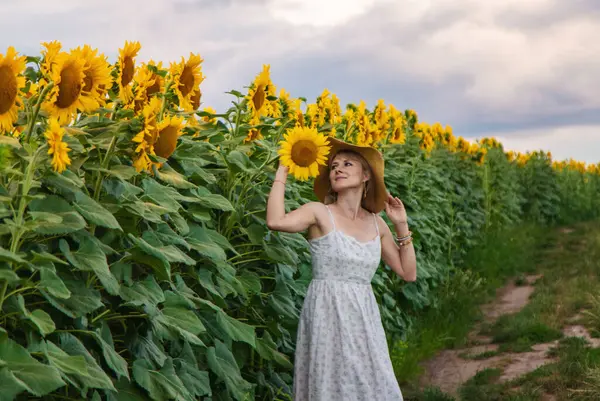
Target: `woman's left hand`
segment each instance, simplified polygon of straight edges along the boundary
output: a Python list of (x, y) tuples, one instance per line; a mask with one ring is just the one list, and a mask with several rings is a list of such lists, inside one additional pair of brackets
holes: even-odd
[(407, 216), (405, 208), (402, 202), (398, 197), (394, 197), (388, 193), (388, 197), (386, 201), (385, 208), (386, 213), (388, 217), (392, 222), (395, 225), (407, 223)]

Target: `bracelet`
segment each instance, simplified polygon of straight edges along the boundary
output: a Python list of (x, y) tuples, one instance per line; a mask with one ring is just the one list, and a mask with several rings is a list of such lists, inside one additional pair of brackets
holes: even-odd
[(410, 237), (410, 238), (402, 242), (400, 242), (397, 244), (401, 247), (403, 247), (412, 243), (412, 237)]
[(285, 185), (285, 182), (284, 182), (280, 180), (275, 179), (274, 182), (275, 184), (275, 182), (279, 182)]
[(412, 237), (412, 231), (410, 231), (409, 230), (408, 235), (405, 236), (400, 238), (397, 238), (397, 241), (402, 241), (408, 239)]

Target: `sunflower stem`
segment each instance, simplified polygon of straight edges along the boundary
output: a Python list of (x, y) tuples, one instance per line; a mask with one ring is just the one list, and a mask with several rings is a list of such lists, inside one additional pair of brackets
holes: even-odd
[(42, 102), (46, 95), (52, 88), (55, 84), (51, 81), (42, 91), (38, 99), (29, 123), (26, 135), (25, 142), (29, 142), (37, 116), (41, 107)]
[(165, 86), (165, 88), (164, 92), (162, 96), (162, 102), (160, 111), (159, 116), (159, 120), (162, 121), (163, 115), (164, 112), (166, 108), (167, 102), (166, 103), (167, 94), (173, 82), (172, 80), (173, 79), (169, 80)]
[[(18, 251), (21, 238), (25, 232), (23, 218), (26, 206), (27, 206), (27, 196), (31, 188), (37, 158), (41, 151), (47, 147), (41, 145), (35, 152), (31, 161), (27, 167), (25, 175), (25, 179), (22, 186), (22, 195), (19, 200), (19, 206), (15, 222), (15, 230), (12, 235), (11, 241), (10, 252), (15, 253)], [(3, 303), (7, 297), (6, 292), (8, 288), (8, 280), (2, 280), (2, 287), (0, 290), (0, 312), (2, 311)], [(12, 268), (12, 263), (10, 263), (10, 267)]]
[[(106, 154), (102, 161), (101, 166), (104, 170), (107, 168), (114, 149), (116, 145), (117, 140), (117, 136), (114, 136), (112, 139)], [(102, 171), (98, 171), (98, 175), (95, 183), (93, 196), (95, 201), (99, 201), (101, 185), (103, 179), (103, 175)], [(95, 233), (96, 224), (92, 224), (90, 227), (90, 231), (92, 235)]]

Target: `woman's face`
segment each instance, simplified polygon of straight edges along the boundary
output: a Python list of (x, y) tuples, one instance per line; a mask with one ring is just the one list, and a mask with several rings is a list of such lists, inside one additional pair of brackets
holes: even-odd
[(333, 158), (330, 168), (330, 181), (332, 189), (335, 192), (350, 188), (362, 187), (364, 181), (368, 178), (365, 174), (362, 164), (358, 158), (351, 154), (339, 153)]

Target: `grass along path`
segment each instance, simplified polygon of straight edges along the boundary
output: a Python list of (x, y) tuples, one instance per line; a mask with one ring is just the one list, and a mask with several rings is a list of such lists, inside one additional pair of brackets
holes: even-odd
[(495, 299), (481, 308), (481, 317), (467, 336), (462, 346), (444, 350), (422, 364), (424, 372), (418, 381), (422, 390), (408, 395), (407, 400), (430, 401), (482, 401), (505, 400), (519, 401), (548, 400), (600, 400), (600, 333), (600, 224), (587, 223), (570, 228), (557, 229), (550, 233), (534, 264), (535, 271), (519, 275), (507, 285), (498, 290)]

